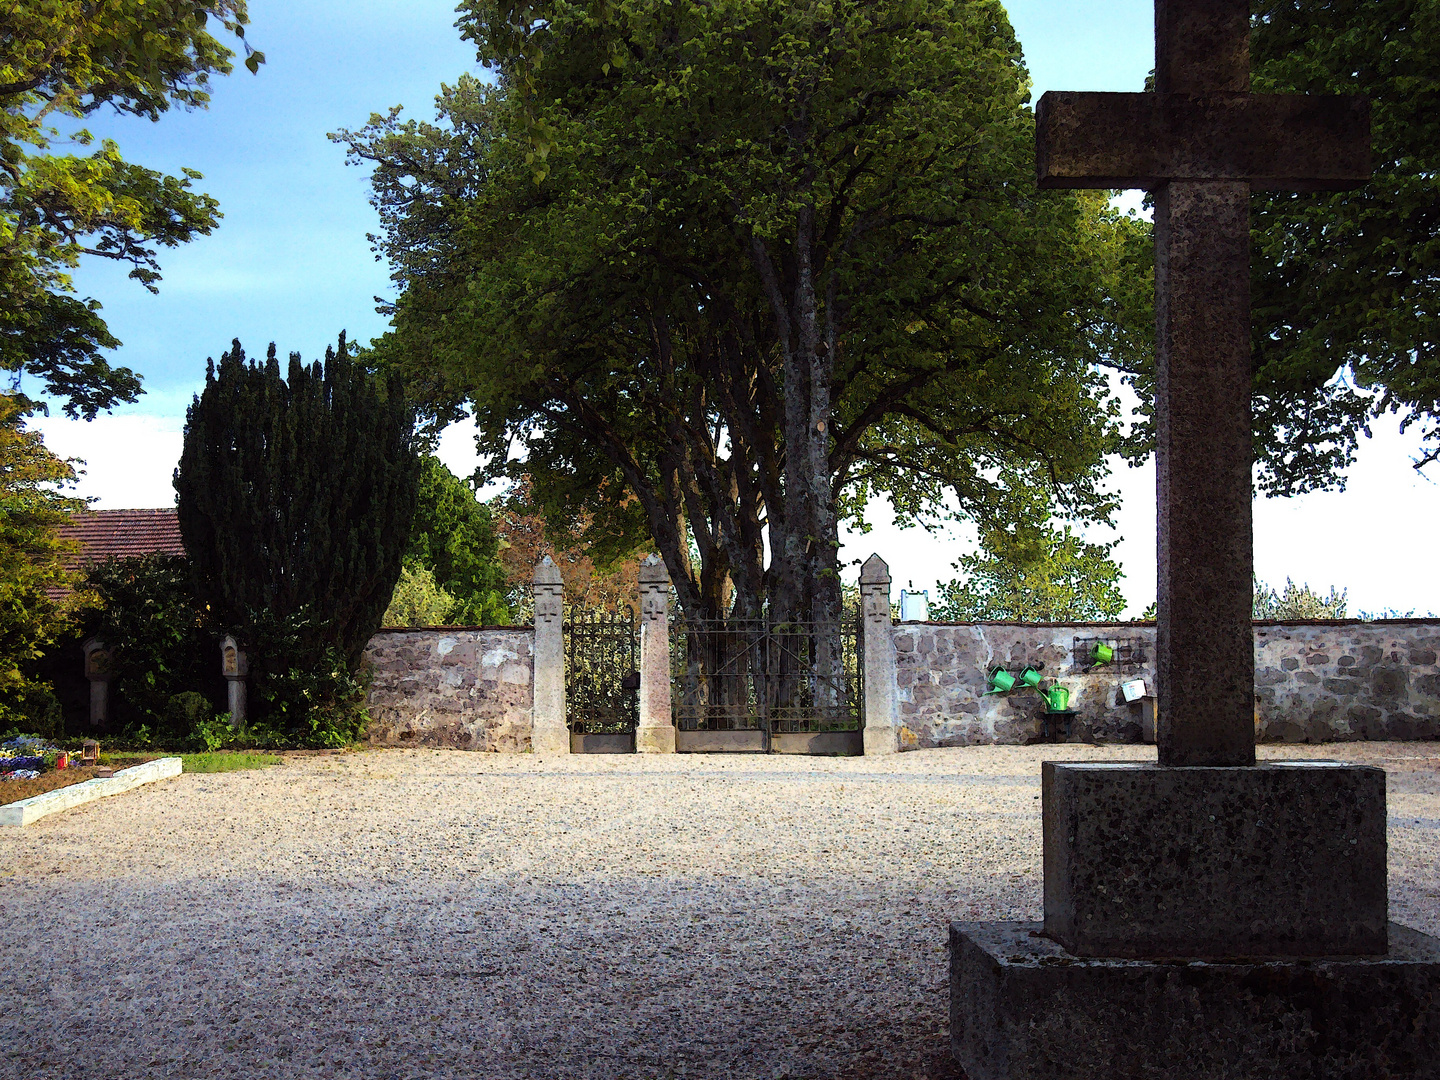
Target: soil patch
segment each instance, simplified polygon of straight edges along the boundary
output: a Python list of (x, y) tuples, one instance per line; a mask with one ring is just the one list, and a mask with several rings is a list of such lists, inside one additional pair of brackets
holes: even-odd
[[(95, 778), (96, 767), (71, 766), (63, 770), (50, 770), (33, 779), (0, 781), (0, 805), (5, 805)], [(118, 772), (123, 769), (155, 759), (159, 755), (141, 756), (109, 755), (110, 761), (108, 767)]]

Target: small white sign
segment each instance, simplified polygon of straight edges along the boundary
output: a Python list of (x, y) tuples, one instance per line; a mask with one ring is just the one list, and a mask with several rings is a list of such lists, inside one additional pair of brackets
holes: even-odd
[(900, 619), (901, 623), (912, 622), (929, 622), (928, 601), (928, 590), (916, 592), (901, 589), (900, 598)]
[(1136, 679), (1121, 684), (1121, 689), (1124, 699), (1128, 703), (1137, 701), (1146, 696), (1146, 687), (1144, 681)]

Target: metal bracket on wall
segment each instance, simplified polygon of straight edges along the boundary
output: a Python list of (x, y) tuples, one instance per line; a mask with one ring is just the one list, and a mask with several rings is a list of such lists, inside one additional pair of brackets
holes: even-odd
[[(1078, 673), (1087, 673), (1098, 670), (1126, 673), (1140, 670), (1148, 660), (1146, 641), (1139, 636), (1076, 636), (1073, 640), (1073, 670)], [(1112, 650), (1111, 660), (1100, 662), (1095, 657), (1095, 645), (1106, 645)]]

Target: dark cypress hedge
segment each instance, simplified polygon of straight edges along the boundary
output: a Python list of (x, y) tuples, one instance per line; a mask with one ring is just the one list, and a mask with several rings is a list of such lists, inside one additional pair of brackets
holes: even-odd
[(273, 343), (263, 365), (247, 361), (238, 339), (217, 366), (209, 362), (205, 388), (188, 409), (182, 456), (175, 474), (180, 528), (195, 571), (197, 596), (208, 606), (212, 624), (233, 629), (250, 650), (254, 718), (304, 743), (327, 744), (353, 737), (364, 719), (353, 678), (368, 640), (378, 628), (397, 582), (415, 511), (419, 460), (413, 437), (413, 415), (397, 383), (372, 375), (350, 357), (343, 332), (337, 349), (327, 349), (325, 362), (307, 365), (293, 352), (283, 380)]

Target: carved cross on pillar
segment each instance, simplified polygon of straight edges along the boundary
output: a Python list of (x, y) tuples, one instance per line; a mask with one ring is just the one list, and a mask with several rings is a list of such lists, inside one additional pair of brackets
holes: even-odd
[(1157, 352), (1156, 393), (1158, 533), (1157, 740), (1162, 765), (1245, 765), (1255, 761), (1253, 711), (1250, 336), (1248, 199), (1251, 189), (1324, 190), (1354, 187), (1369, 177), (1369, 107), (1364, 98), (1249, 94), (1249, 0), (1155, 0), (1156, 92), (1138, 94), (1050, 92), (1037, 105), (1037, 169), (1041, 188), (1145, 188), (1155, 194)]

